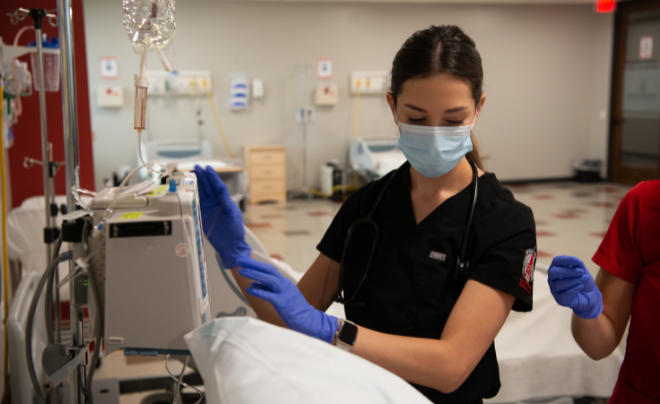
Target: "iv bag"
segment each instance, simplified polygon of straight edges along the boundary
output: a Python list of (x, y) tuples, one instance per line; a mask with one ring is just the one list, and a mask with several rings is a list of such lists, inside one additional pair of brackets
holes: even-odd
[(127, 33), (131, 41), (135, 52), (139, 54), (153, 50), (157, 51), (161, 57), (163, 52), (171, 49), (176, 26), (174, 21), (175, 13), (175, 0), (123, 0), (124, 17), (123, 20)]

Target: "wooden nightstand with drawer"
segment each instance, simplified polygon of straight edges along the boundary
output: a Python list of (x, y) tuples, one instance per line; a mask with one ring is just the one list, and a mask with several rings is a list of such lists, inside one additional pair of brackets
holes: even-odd
[(281, 146), (274, 145), (270, 146), (245, 146), (245, 160), (249, 178), (249, 199), (251, 204), (268, 201), (286, 202), (286, 146)]

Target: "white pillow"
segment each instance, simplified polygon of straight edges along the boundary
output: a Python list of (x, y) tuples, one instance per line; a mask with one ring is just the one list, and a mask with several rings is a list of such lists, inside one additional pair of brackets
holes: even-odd
[(214, 320), (187, 334), (185, 338), (205, 384), (207, 402), (212, 404), (285, 403), (291, 404), (328, 403), (430, 403), (425, 397), (402, 379), (374, 364), (322, 341), (248, 317), (228, 317)]

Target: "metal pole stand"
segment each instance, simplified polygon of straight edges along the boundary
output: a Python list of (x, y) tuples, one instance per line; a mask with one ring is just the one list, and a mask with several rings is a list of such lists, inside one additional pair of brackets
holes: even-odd
[(306, 74), (307, 65), (301, 65), (301, 107), (299, 111), (300, 114), (302, 138), (302, 190), (300, 191), (294, 192), (289, 195), (289, 199), (293, 199), (301, 197), (305, 197), (309, 200), (314, 199), (314, 194), (308, 191), (307, 180), (307, 124), (306, 109), (307, 105), (306, 82), (307, 81)]
[[(43, 19), (47, 18), (52, 27), (57, 27), (57, 16), (44, 9), (27, 9), (19, 8), (14, 13), (9, 14), (11, 23), (15, 25), (29, 16), (33, 19), (37, 52), (37, 64), (39, 84), (39, 101), (42, 157), (41, 161), (26, 157), (23, 164), (25, 168), (30, 168), (35, 164), (41, 165), (43, 178), (45, 226), (43, 232), (43, 240), (46, 245), (46, 265), (51, 263), (53, 252), (53, 244), (59, 237), (61, 230), (55, 226), (55, 218), (60, 210), (55, 201), (55, 187), (54, 178), (60, 164), (53, 161), (52, 150), (52, 144), (48, 142), (47, 123), (47, 115), (45, 93), (46, 89), (44, 75), (43, 49), (42, 36)], [(61, 343), (61, 317), (59, 287), (55, 287), (55, 295), (57, 335), (56, 343)], [(47, 392), (52, 402), (59, 403), (59, 386), (52, 386)], [(55, 285), (59, 284), (59, 271), (56, 270), (55, 279)]]

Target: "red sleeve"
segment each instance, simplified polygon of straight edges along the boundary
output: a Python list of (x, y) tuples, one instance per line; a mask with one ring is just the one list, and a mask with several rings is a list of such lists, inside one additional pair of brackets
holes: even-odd
[(640, 201), (645, 191), (645, 184), (641, 183), (631, 189), (621, 202), (611, 222), (605, 237), (596, 253), (592, 259), (597, 265), (619, 278), (630, 283), (638, 283), (642, 274), (643, 262), (638, 242), (641, 234), (643, 224), (639, 219), (645, 217)]

